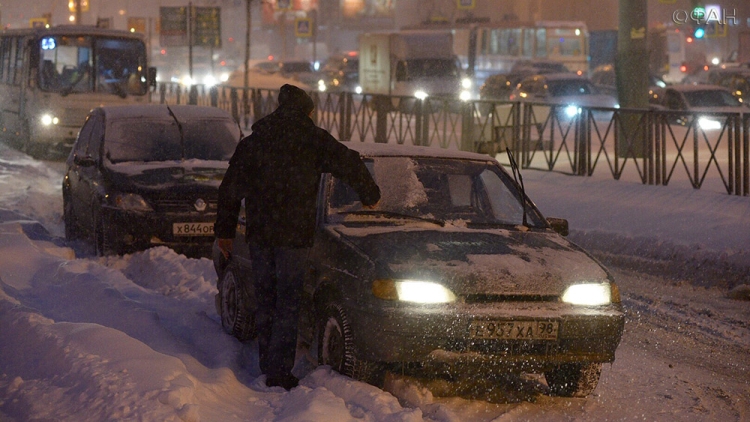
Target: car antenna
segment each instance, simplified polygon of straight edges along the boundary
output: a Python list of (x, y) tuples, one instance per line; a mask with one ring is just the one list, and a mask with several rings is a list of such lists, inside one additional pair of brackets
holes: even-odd
[(167, 108), (169, 113), (173, 118), (176, 123), (177, 124), (180, 135), (181, 145), (181, 155), (183, 162), (185, 159), (185, 144), (184, 131), (182, 126), (180, 122), (168, 104), (165, 104)]
[(527, 221), (527, 214), (526, 197), (524, 185), (520, 170), (510, 149), (506, 146), (506, 151), (508, 155), (510, 162), (514, 178), (517, 184), (520, 185), (522, 199), (521, 197), (523, 212), (522, 222), (523, 226), (528, 226)]

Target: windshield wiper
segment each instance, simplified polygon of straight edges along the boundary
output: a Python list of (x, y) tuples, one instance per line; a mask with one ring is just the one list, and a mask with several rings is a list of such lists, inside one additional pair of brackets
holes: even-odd
[(388, 217), (405, 218), (428, 222), (439, 225), (444, 228), (445, 224), (445, 221), (439, 219), (435, 219), (431, 218), (412, 215), (399, 213), (390, 211), (378, 210), (360, 210), (356, 211), (341, 212), (338, 214), (347, 215), (378, 215)]
[(522, 177), (518, 166), (510, 149), (506, 146), (506, 151), (508, 155), (510, 161), (511, 167), (513, 174), (516, 183), (520, 185), (521, 195), (520, 199), (522, 203), (523, 213), (522, 221), (522, 225), (528, 227), (527, 220), (527, 211), (525, 190)]
[(181, 154), (182, 160), (185, 160), (185, 139), (183, 127), (182, 125), (168, 104), (166, 104), (169, 113), (172, 117), (176, 123), (180, 134), (181, 148)]

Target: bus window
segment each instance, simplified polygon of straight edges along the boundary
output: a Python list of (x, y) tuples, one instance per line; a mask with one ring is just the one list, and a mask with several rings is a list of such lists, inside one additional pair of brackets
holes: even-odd
[(529, 58), (533, 57), (534, 45), (534, 30), (529, 28), (523, 28), (523, 46), (522, 53), (523, 57)]
[(25, 41), (21, 36), (15, 39), (16, 43), (14, 64), (12, 64), (13, 70), (13, 84), (18, 85), (22, 83), (23, 68), (23, 61), (25, 50)]
[[(548, 31), (549, 40), (548, 51), (550, 56), (558, 55), (563, 56), (578, 56), (583, 53), (583, 49), (581, 39), (580, 30), (569, 29), (565, 28), (558, 28)], [(580, 34), (575, 34), (577, 30)]]
[(538, 28), (536, 31), (536, 52), (535, 57), (547, 57), (547, 37), (545, 28)]
[(147, 91), (147, 70), (145, 60), (146, 55), (143, 43), (136, 40), (120, 39), (100, 39), (96, 41), (97, 77), (97, 90), (120, 95), (130, 94), (135, 95), (144, 95)]
[(92, 65), (91, 40), (89, 37), (52, 36), (42, 38), (40, 43), (42, 51), (41, 58), (40, 86), (43, 90), (64, 93), (79, 92), (89, 92), (93, 91), (92, 77), (91, 73)]

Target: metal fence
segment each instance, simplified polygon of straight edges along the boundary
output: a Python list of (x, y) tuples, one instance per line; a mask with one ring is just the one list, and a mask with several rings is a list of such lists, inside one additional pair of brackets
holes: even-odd
[[(609, 172), (614, 179), (620, 179), (626, 174), (648, 185), (667, 185), (670, 181), (685, 180), (696, 189), (702, 188), (708, 177), (730, 195), (750, 196), (750, 113), (694, 113), (646, 109), (573, 108), (539, 103), (476, 101), (461, 102), (453, 99), (437, 98), (392, 97), (366, 94), (312, 92), (316, 107), (313, 120), (343, 142), (373, 142), (428, 146), (486, 153), (494, 156), (509, 149), (523, 168), (532, 168), (590, 177), (596, 170)], [(210, 105), (228, 110), (244, 128), (276, 109), (278, 90), (219, 86), (208, 89), (199, 85), (190, 88), (171, 83), (159, 85), (152, 99), (161, 103)]]

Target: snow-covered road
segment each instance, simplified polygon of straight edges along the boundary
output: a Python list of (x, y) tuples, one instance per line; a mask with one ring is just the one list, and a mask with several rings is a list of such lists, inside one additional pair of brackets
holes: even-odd
[[(638, 219), (612, 203), (616, 197), (632, 197), (641, 186), (614, 181), (600, 181), (605, 187), (562, 175), (526, 173), (527, 189), (545, 213), (570, 219), (573, 239), (595, 246), (607, 235), (597, 221), (604, 221), (616, 240), (593, 252), (611, 268), (622, 291), (627, 313), (625, 333), (613, 365), (605, 365), (599, 386), (588, 399), (549, 397), (543, 377), (472, 374), (454, 383), (409, 379), (395, 375), (389, 376), (385, 391), (313, 366), (301, 349), (296, 370), (304, 377), (299, 387), (289, 392), (264, 386), (257, 367), (256, 345), (242, 344), (223, 332), (213, 306), (215, 275), (209, 259), (189, 259), (163, 247), (121, 257), (96, 258), (59, 240), (62, 233), (61, 164), (36, 161), (0, 144), (0, 421), (54, 420), (63, 421), (139, 420), (152, 421), (490, 421), (517, 420), (550, 421), (652, 420), (657, 421), (750, 420), (750, 308), (747, 301), (727, 298), (730, 288), (742, 295), (745, 252), (735, 246), (749, 239), (747, 224), (700, 241), (697, 248), (728, 271), (709, 271), (699, 277), (674, 270), (680, 266), (662, 257), (648, 258), (648, 231), (634, 227)], [(725, 230), (709, 219), (709, 226), (675, 230), (669, 228), (683, 217), (678, 211), (664, 212), (663, 196), (650, 203), (639, 203), (639, 213), (646, 209), (658, 230), (654, 237), (678, 259), (695, 260), (696, 246), (683, 238), (695, 232)], [(694, 209), (722, 204), (722, 226), (750, 220), (749, 199), (686, 192)], [(606, 203), (582, 195), (590, 189), (608, 192)], [(718, 274), (736, 274), (732, 281), (711, 278)], [(678, 203), (682, 194), (671, 189), (670, 198)], [(607, 218), (601, 209), (618, 212)], [(51, 235), (47, 236), (34, 222), (39, 222)]]

